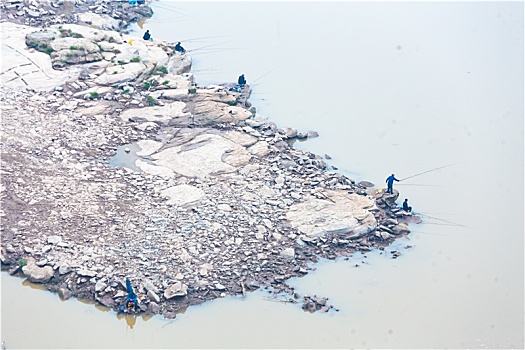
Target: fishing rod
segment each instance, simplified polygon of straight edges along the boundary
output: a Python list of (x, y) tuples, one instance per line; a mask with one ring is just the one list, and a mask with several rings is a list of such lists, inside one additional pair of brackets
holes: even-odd
[(433, 169), (420, 173), (404, 178), (399, 180), (399, 181), (403, 181), (407, 179), (411, 178), (424, 174), (431, 172), (448, 167), (459, 163), (453, 163), (448, 165), (443, 166)]
[(252, 86), (253, 86), (253, 82), (254, 83), (267, 75), (276, 70), (274, 69), (271, 70), (258, 78), (254, 80), (253, 80), (252, 84), (249, 85)]
[(220, 43), (204, 46), (199, 48), (188, 50), (186, 51), (189, 52), (205, 49), (206, 48), (215, 46), (228, 43), (233, 42), (231, 41), (228, 41)]
[(196, 41), (204, 39), (216, 38), (223, 37), (228, 37), (228, 35), (221, 35), (219, 36), (215, 36), (201, 37), (185, 39), (179, 40), (181, 42), (187, 42)]
[(423, 184), (398, 184), (398, 186), (417, 186), (434, 187), (444, 187), (439, 185)]
[(466, 227), (465, 225), (450, 221), (438, 218), (424, 214), (420, 213), (416, 213), (416, 215), (417, 215), (433, 219), (441, 221), (458, 226), (465, 227)]

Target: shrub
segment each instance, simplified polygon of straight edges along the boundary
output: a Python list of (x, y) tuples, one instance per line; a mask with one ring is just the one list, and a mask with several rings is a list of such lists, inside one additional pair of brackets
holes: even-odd
[(80, 49), (76, 46), (70, 46), (69, 49), (72, 50), (78, 50)]
[(162, 85), (167, 85), (170, 83), (168, 82), (170, 81), (166, 80), (162, 82)]
[(153, 106), (158, 104), (158, 102), (155, 98), (151, 96), (147, 96), (146, 101), (149, 106)]
[(158, 68), (157, 71), (161, 72), (163, 74), (168, 74), (168, 70), (166, 66), (162, 66)]
[(188, 93), (193, 94), (197, 92), (197, 89), (194, 87), (188, 89)]
[(50, 55), (53, 51), (54, 50), (50, 47), (46, 47), (44, 51), (45, 51), (46, 54)]
[(98, 92), (94, 91), (95, 92), (90, 92), (90, 95), (91, 99), (96, 99), (100, 97), (100, 94)]
[(140, 62), (140, 57), (133, 57), (130, 62)]
[(149, 90), (151, 86), (151, 83), (147, 81), (145, 81), (144, 84), (144, 88), (145, 90)]
[(18, 260), (18, 264), (19, 268), (21, 268), (27, 265), (27, 260), (23, 258), (22, 258)]

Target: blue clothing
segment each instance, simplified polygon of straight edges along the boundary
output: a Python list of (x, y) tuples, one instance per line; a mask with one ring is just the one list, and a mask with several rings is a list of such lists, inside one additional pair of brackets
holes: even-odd
[(392, 185), (394, 181), (398, 181), (400, 180), (396, 179), (394, 175), (389, 176), (386, 180), (386, 181), (388, 185)]
[(403, 210), (410, 212), (412, 211), (412, 207), (408, 205), (408, 203), (409, 202), (405, 201), (403, 203), (402, 209), (403, 207)]
[(386, 181), (386, 182), (388, 186), (387, 193), (393, 194), (393, 182), (396, 181), (401, 181), (397, 179), (396, 179), (394, 175), (393, 174), (387, 178)]
[(238, 81), (238, 85), (242, 86), (241, 87), (245, 85), (246, 84), (246, 80), (244, 76), (245, 75), (241, 75), (240, 77), (239, 75)]
[(130, 312), (132, 308), (134, 312), (135, 310), (136, 312), (138, 305), (138, 300), (137, 296), (134, 292), (130, 282), (128, 278), (126, 278), (126, 286), (128, 294), (126, 301), (126, 307)]

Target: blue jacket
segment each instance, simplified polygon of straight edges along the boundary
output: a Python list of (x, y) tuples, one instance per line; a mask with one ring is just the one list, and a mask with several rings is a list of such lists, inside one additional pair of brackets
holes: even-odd
[(386, 181), (388, 185), (392, 185), (394, 181), (400, 181), (397, 179), (392, 175), (390, 176), (386, 179)]

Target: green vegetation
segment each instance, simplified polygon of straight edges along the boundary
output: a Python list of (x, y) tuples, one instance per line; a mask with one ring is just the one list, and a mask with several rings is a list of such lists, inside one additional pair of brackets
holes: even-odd
[(158, 101), (153, 97), (151, 96), (147, 96), (146, 101), (149, 106), (151, 106), (158, 105)]
[(50, 47), (46, 47), (44, 51), (46, 54), (50, 55), (54, 50)]
[(194, 87), (188, 89), (188, 93), (193, 94), (197, 92), (197, 89)]
[(168, 82), (170, 81), (166, 80), (162, 82), (162, 85), (167, 85), (170, 83)]
[(163, 74), (168, 74), (168, 70), (166, 66), (162, 66), (158, 68), (157, 67), (157, 71)]
[(23, 258), (22, 258), (18, 260), (18, 264), (19, 268), (21, 268), (27, 265), (27, 260)]
[(80, 49), (76, 46), (70, 46), (69, 49), (72, 50), (78, 50)]
[(133, 57), (130, 62), (140, 62), (140, 57)]
[(61, 28), (58, 29), (61, 34), (62, 37), (68, 37), (79, 38), (83, 38), (83, 36), (81, 34), (71, 31), (71, 29), (66, 29), (68, 30)]
[(118, 63), (119, 65), (123, 65), (127, 63), (124, 61), (119, 60)]
[(95, 92), (90, 92), (90, 98), (92, 99), (96, 99), (100, 97), (100, 94), (98, 92), (94, 91)]

